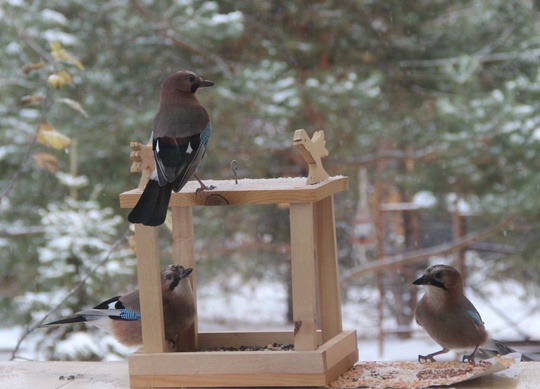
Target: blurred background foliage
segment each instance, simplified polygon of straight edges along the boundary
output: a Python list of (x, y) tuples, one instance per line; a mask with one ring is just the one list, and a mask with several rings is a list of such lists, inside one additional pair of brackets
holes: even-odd
[[(489, 227), (508, 214), (517, 215), (512, 224), (489, 240), (510, 249), (480, 255), (494, 262), (488, 276), (498, 278), (513, 277), (536, 292), (540, 271), (538, 231), (540, 171), (540, 13), (535, 1), (524, 0), (460, 1), (434, 0), (427, 1), (313, 0), (283, 1), (115, 0), (96, 2), (73, 0), (3, 0), (0, 9), (0, 313), (3, 327), (36, 322), (86, 275), (90, 279), (59, 313), (64, 315), (108, 296), (135, 287), (134, 256), (125, 240), (116, 244), (128, 227), (126, 210), (119, 209), (118, 194), (136, 186), (139, 177), (129, 174), (130, 141), (147, 141), (157, 108), (161, 79), (178, 69), (190, 69), (217, 84), (198, 93), (208, 110), (215, 129), (209, 150), (198, 171), (203, 178), (232, 179), (229, 164), (235, 158), (239, 163), (239, 176), (253, 178), (306, 175), (306, 166), (291, 143), (294, 129), (325, 130), (330, 155), (324, 163), (330, 173), (350, 176), (350, 190), (336, 197), (340, 266), (344, 272), (382, 255), (439, 244), (453, 239), (449, 194), (466, 205), (468, 231)], [(201, 281), (210, 282), (229, 272), (248, 278), (286, 280), (288, 272), (288, 211), (273, 207), (208, 208), (195, 213), (197, 245)], [(373, 196), (379, 189), (381, 202), (413, 202), (417, 193), (428, 193), (434, 205), (420, 212), (421, 227), (412, 241), (403, 243), (407, 233), (388, 233), (381, 253), (370, 239), (359, 244), (357, 228), (359, 213), (373, 220)], [(51, 358), (67, 358), (50, 338), (41, 345)], [(374, 276), (356, 278), (349, 286), (374, 286)], [(107, 344), (81, 359), (98, 359), (113, 346)], [(385, 283), (402, 282), (393, 275), (380, 275)], [(55, 333), (58, 340), (70, 336), (65, 332)], [(164, 264), (171, 248), (164, 244)], [(107, 264), (92, 272), (109, 255)]]

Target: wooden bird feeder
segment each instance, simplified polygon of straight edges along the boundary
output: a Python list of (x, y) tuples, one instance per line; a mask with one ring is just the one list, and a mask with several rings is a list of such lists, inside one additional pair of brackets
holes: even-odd
[[(216, 332), (198, 332), (196, 319), (194, 325), (178, 338), (177, 349), (188, 351), (172, 352), (165, 341), (161, 298), (159, 253), (157, 228), (135, 224), (138, 277), (141, 298), (143, 349), (128, 357), (131, 387), (207, 387), (324, 386), (354, 365), (358, 358), (356, 331), (343, 331), (339, 288), (333, 195), (348, 189), (348, 178), (343, 176), (327, 177), (323, 181), (307, 185), (305, 178), (255, 179), (212, 181), (204, 181), (217, 187), (213, 190), (196, 193), (197, 181), (190, 182), (178, 193), (173, 193), (171, 198), (173, 262), (196, 269), (194, 246), (193, 207), (216, 205), (271, 204), (289, 203), (290, 207), (291, 257), (291, 271), (294, 327), (290, 331)], [(144, 173), (138, 188), (120, 194), (121, 208), (133, 208), (137, 202), (153, 165), (150, 146), (132, 143), (134, 170)], [(242, 346), (265, 346), (272, 343), (294, 344), (294, 351), (203, 351), (219, 348), (238, 348)], [(320, 156), (313, 155), (306, 159), (312, 169), (323, 171), (322, 165), (311, 167), (315, 160), (320, 165)], [(309, 149), (305, 143), (311, 141), (306, 134), (304, 141), (297, 141), (295, 136), (295, 146)], [(317, 136), (323, 147), (315, 148), (324, 152), (324, 133)], [(196, 291), (196, 270), (190, 278)]]

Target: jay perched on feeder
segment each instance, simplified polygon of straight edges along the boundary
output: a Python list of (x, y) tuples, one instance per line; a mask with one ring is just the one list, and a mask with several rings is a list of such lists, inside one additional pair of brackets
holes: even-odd
[[(43, 326), (49, 326), (85, 322), (92, 324), (111, 332), (120, 343), (129, 346), (142, 345), (142, 337), (139, 289), (121, 296), (117, 296), (103, 302), (93, 308), (80, 311), (72, 317), (44, 324)], [(195, 298), (188, 276), (192, 273), (192, 268), (185, 268), (179, 265), (171, 264), (161, 271), (161, 280), (164, 318), (165, 334), (166, 339), (173, 345), (176, 335), (190, 327), (194, 321), (195, 311)]]
[[(165, 220), (172, 189), (176, 192), (180, 191), (194, 173), (207, 148), (212, 129), (207, 111), (200, 103), (196, 96), (196, 91), (200, 88), (215, 85), (212, 81), (205, 80), (190, 71), (182, 70), (166, 77), (162, 84), (159, 110), (154, 119), (152, 137), (152, 145), (155, 164), (155, 168), (138, 202), (129, 215), (127, 220), (132, 223), (140, 223), (150, 226), (162, 225)], [(213, 189), (206, 186), (195, 176), (201, 185), (201, 189)]]
[(419, 301), (415, 311), (415, 317), (418, 324), (423, 327), (433, 340), (441, 346), (442, 350), (424, 356), (419, 354), (418, 358), (419, 362), (435, 361), (434, 357), (454, 349), (474, 349), (471, 354), (463, 356), (463, 362), (469, 362), (474, 364), (476, 354), (480, 346), (487, 341), (488, 335), (480, 315), (474, 306), (463, 293), (463, 284), (461, 275), (454, 267), (443, 265), (434, 265), (426, 269), (423, 276), (414, 281), (413, 285), (427, 285), (427, 292)]

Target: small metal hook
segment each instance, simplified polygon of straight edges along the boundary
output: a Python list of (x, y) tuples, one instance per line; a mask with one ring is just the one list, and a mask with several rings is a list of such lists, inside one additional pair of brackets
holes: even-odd
[(235, 184), (238, 184), (237, 170), (238, 170), (239, 165), (237, 161), (236, 160), (232, 160), (230, 165), (230, 169), (232, 170), (234, 176), (235, 182)]

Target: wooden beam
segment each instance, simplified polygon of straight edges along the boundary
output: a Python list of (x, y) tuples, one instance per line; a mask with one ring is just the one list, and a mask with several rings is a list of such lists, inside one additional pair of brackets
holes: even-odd
[(165, 336), (163, 314), (163, 306), (161, 288), (161, 271), (157, 241), (157, 229), (153, 227), (148, 227), (141, 224), (135, 224), (135, 234), (138, 278), (140, 293), (140, 301), (142, 321), (142, 334), (144, 351), (148, 353), (165, 352), (169, 348), (165, 340)]
[(296, 351), (314, 350), (317, 346), (316, 325), (316, 303), (315, 266), (313, 232), (313, 203), (290, 204), (291, 262), (291, 271), (293, 302), (293, 317), (295, 324), (295, 331), (294, 342)]
[(176, 339), (176, 351), (194, 351), (198, 346), (198, 341), (197, 337), (198, 329), (198, 325), (196, 303), (197, 303), (196, 294), (197, 276), (195, 260), (194, 237), (193, 216), (192, 207), (171, 207), (172, 217), (172, 234), (173, 262), (181, 265), (187, 268), (193, 268), (194, 270), (190, 276), (190, 279), (195, 296), (195, 317), (193, 325), (181, 334), (177, 334)]
[[(171, 196), (170, 207), (189, 206), (205, 206), (228, 205), (257, 204), (302, 203), (312, 203), (323, 199), (334, 194), (348, 189), (348, 178), (343, 176), (333, 176), (317, 184), (305, 185), (305, 177), (266, 179), (240, 179), (237, 184), (232, 180), (205, 180), (205, 185), (214, 185), (217, 189), (196, 192), (200, 185), (197, 181), (189, 181), (179, 193), (173, 192)], [(142, 193), (142, 189), (138, 188), (120, 194), (120, 208), (133, 208), (137, 203)]]
[(317, 273), (321, 326), (323, 337), (323, 342), (325, 342), (342, 332), (342, 324), (341, 305), (339, 285), (339, 275), (337, 259), (337, 251), (333, 196), (330, 196), (314, 204), (314, 209), (315, 249), (317, 261)]

